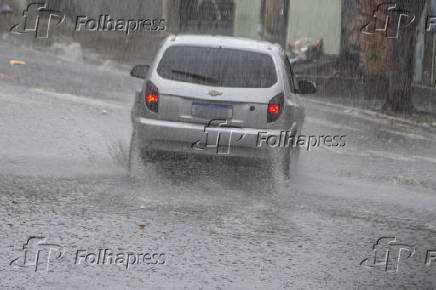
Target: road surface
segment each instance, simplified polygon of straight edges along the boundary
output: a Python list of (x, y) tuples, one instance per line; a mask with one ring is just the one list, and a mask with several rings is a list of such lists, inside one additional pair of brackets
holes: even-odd
[[(227, 164), (206, 164), (181, 161), (163, 167), (156, 178), (141, 181), (129, 179), (126, 169), (131, 128), (129, 115), (134, 93), (141, 85), (140, 81), (130, 78), (126, 69), (109, 65), (90, 65), (2, 42), (0, 46), (0, 245), (0, 288), (29, 289), (57, 288), (72, 289), (168, 288), (323, 289), (381, 289), (436, 288), (436, 235), (436, 133), (430, 131), (362, 114), (352, 109), (330, 106), (309, 98), (304, 99), (307, 117), (303, 132), (307, 135), (346, 135), (346, 147), (333, 149), (325, 146), (302, 152), (298, 172), (291, 182), (277, 186), (269, 186), (272, 181), (252, 178), (253, 168), (232, 168)], [(126, 256), (135, 254), (128, 266), (125, 261), (108, 260), (104, 263), (83, 258), (90, 253), (98, 253), (105, 249)], [(157, 265), (144, 263), (143, 253), (163, 254)], [(10, 59), (25, 60), (27, 65), (9, 66)], [(23, 245), (29, 241), (25, 259)], [(382, 236), (389, 238), (374, 245)], [(41, 260), (35, 267), (35, 256)]]

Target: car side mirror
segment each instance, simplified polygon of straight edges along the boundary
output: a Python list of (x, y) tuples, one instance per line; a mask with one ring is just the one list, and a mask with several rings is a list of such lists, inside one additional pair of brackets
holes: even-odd
[(146, 76), (150, 68), (150, 65), (138, 65), (134, 66), (130, 73), (131, 76), (134, 77), (138, 78), (145, 79)]
[(316, 85), (314, 82), (302, 80), (298, 82), (298, 88), (299, 86), (298, 93), (301, 94), (315, 94), (317, 91)]

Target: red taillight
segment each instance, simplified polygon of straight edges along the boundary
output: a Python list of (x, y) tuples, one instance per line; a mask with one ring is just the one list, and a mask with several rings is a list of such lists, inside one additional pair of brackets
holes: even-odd
[(271, 113), (278, 115), (280, 112), (280, 107), (277, 105), (269, 105), (268, 112)]
[(158, 89), (152, 82), (148, 81), (147, 81), (146, 85), (145, 96), (145, 103), (148, 109), (152, 111), (157, 113), (158, 112), (159, 98), (159, 93)]
[(150, 103), (158, 103), (158, 95), (150, 94), (149, 94), (147, 98), (147, 102)]
[(284, 95), (285, 94), (281, 93), (279, 94), (273, 98), (271, 100), (268, 105), (267, 121), (269, 122), (273, 122), (277, 120), (280, 116), (283, 110), (284, 104)]

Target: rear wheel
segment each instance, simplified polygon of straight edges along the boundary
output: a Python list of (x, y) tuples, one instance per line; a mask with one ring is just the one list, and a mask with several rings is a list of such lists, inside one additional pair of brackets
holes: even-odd
[(281, 181), (285, 181), (290, 179), (291, 171), (291, 149), (289, 148), (285, 148), (281, 153), (279, 156), (280, 159), (276, 161), (278, 166), (278, 170), (276, 170), (277, 177), (279, 177)]
[(283, 180), (287, 180), (290, 178), (291, 172), (291, 150), (288, 148), (286, 148), (282, 158), (281, 164), (282, 168), (282, 178)]
[(290, 157), (290, 165), (289, 169), (290, 173), (290, 178), (292, 178), (296, 176), (298, 168), (298, 164), (300, 155), (300, 147), (298, 146), (296, 146), (291, 148)]
[(272, 157), (272, 173), (274, 178), (278, 181), (286, 181), (295, 175), (299, 156), (299, 146), (295, 147), (289, 147), (274, 153)]
[(137, 132), (134, 130), (131, 137), (129, 157), (129, 176), (133, 178), (143, 178), (147, 176), (147, 171), (151, 169), (151, 161), (148, 154), (144, 150)]

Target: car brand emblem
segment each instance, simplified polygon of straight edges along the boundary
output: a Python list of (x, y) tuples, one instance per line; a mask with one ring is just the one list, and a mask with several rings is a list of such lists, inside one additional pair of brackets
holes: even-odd
[(213, 90), (209, 92), (209, 95), (213, 97), (220, 96), (224, 93), (214, 90)]

